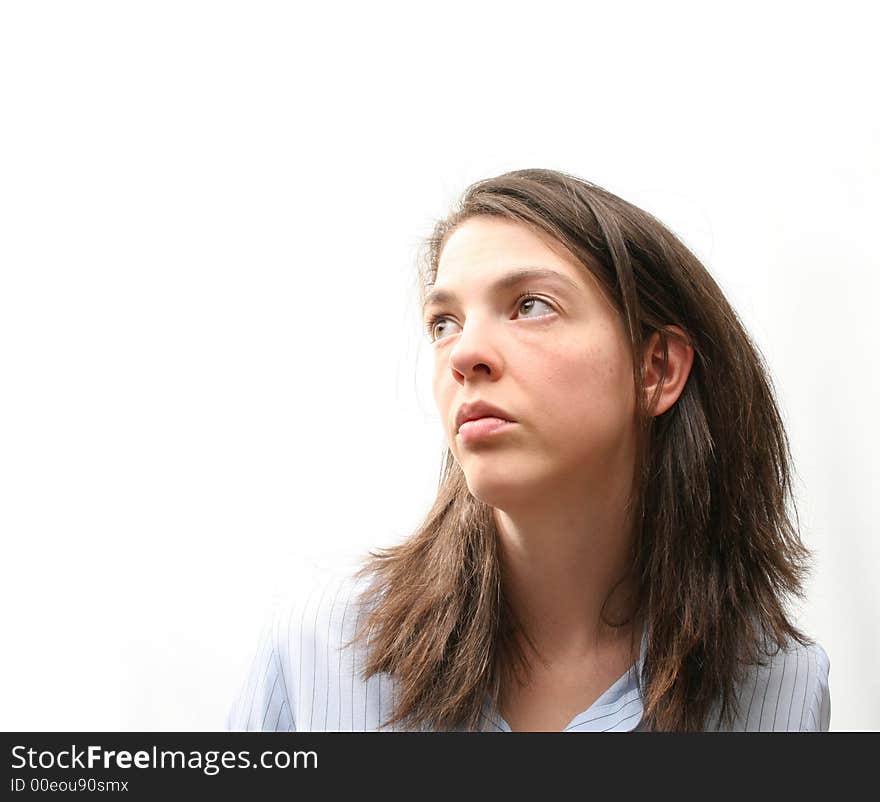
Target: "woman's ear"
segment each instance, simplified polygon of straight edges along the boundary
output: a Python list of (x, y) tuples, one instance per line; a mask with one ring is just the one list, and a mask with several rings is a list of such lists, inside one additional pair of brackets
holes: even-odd
[[(659, 392), (655, 405), (649, 414), (656, 416), (664, 413), (673, 405), (683, 391), (692, 367), (694, 356), (694, 351), (682, 329), (675, 326), (666, 326), (662, 331), (655, 331), (649, 339), (644, 349), (643, 364), (646, 398), (649, 403), (653, 400), (655, 392)], [(668, 351), (668, 359), (665, 374), (663, 372), (664, 340)]]

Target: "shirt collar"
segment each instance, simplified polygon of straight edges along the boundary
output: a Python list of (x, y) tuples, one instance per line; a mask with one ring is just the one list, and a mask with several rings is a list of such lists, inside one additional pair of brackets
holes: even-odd
[[(636, 679), (642, 675), (647, 647), (647, 627), (643, 627), (638, 661), (597, 698), (591, 706), (574, 717), (562, 732), (620, 732), (636, 730), (641, 723), (644, 711), (641, 694)], [(483, 730), (510, 732), (510, 727), (497, 710), (487, 694), (482, 712)]]

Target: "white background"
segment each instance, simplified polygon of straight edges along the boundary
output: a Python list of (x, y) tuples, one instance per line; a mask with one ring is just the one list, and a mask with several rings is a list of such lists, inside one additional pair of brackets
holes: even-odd
[(2, 540), (0, 729), (219, 730), (271, 601), (316, 564), (329, 565), (405, 537), (419, 524), (436, 492), (443, 435), (430, 392), (431, 351), (420, 335), (414, 261), (420, 239), (470, 182), (511, 169), (550, 166), (594, 181), (658, 216), (691, 246), (723, 288), (768, 360), (792, 441), (802, 533), (817, 563), (796, 620), (825, 647), (831, 659), (832, 729), (880, 729), (878, 543), (877, 219), (880, 166), (876, 44), (868, 3), (367, 3), (149, 2), (6, 2), (0, 11), (0, 532)]

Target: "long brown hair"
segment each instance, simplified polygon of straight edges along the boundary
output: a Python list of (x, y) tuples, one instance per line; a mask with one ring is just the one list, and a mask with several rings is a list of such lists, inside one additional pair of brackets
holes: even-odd
[[(629, 335), (637, 402), (637, 449), (632, 494), (634, 536), (630, 577), (636, 586), (635, 613), (644, 623), (647, 650), (638, 683), (643, 701), (645, 726), (656, 731), (702, 730), (714, 705), (729, 724), (737, 714), (737, 691), (747, 668), (793, 639), (805, 645), (813, 641), (794, 626), (786, 610), (787, 596), (801, 598), (811, 556), (788, 512), (788, 501), (797, 520), (790, 479), (791, 453), (769, 374), (760, 352), (714, 280), (693, 253), (656, 218), (600, 187), (563, 172), (525, 168), (471, 184), (450, 215), (438, 222), (423, 247), (419, 268), (422, 299), (436, 278), (439, 258), (447, 236), (462, 222), (477, 215), (497, 216), (526, 225), (564, 245), (594, 275), (619, 314)], [(505, 596), (492, 508), (470, 494), (462, 469), (446, 447), (436, 500), (418, 530), (397, 546), (370, 552), (357, 576), (372, 578), (361, 598), (366, 610), (354, 639), (365, 647), (364, 679), (383, 671), (395, 678), (395, 707), (385, 726), (402, 722), (416, 729), (478, 729), (485, 698), (497, 701), (504, 684), (529, 669), (521, 631)], [(678, 400), (660, 416), (651, 413), (656, 397), (646, 398), (642, 352), (651, 335), (659, 331), (667, 369), (669, 324), (681, 328), (694, 350), (694, 365)]]

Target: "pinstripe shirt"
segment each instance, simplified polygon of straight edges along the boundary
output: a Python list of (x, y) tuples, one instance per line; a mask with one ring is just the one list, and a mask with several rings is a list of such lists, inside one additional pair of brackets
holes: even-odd
[[(356, 599), (367, 581), (337, 572), (321, 576), (291, 599), (277, 605), (262, 634), (254, 659), (226, 719), (227, 730), (304, 731), (394, 731), (394, 726), (382, 728), (394, 705), (394, 683), (387, 674), (375, 674), (365, 681), (359, 676), (363, 658), (354, 647), (341, 648), (353, 635), (362, 614)], [(829, 658), (819, 643), (806, 647), (796, 644), (768, 658), (766, 666), (753, 666), (738, 692), (740, 714), (732, 727), (720, 726), (717, 706), (708, 719), (707, 731), (828, 731), (830, 722)], [(642, 731), (642, 702), (635, 678), (644, 663), (646, 639), (643, 635), (638, 662), (565, 727), (566, 732)], [(483, 708), (481, 731), (512, 731), (487, 696)]]

